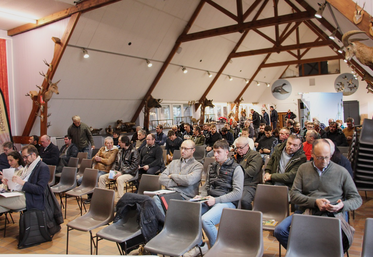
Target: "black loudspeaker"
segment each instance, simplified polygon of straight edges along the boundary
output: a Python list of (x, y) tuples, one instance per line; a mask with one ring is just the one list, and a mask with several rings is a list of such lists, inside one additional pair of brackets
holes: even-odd
[(300, 102), (300, 107), (299, 105), (300, 109), (305, 109), (304, 104), (303, 102)]

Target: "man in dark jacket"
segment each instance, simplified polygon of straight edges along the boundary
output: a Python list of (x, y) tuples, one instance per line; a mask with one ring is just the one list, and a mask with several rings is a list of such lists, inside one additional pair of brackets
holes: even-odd
[(261, 176), (262, 160), (261, 155), (257, 152), (250, 149), (249, 145), (248, 138), (244, 137), (240, 137), (237, 139), (236, 146), (237, 153), (236, 158), (236, 162), (241, 165), (245, 173), (243, 195), (241, 201), (242, 210), (243, 209), (251, 210), (252, 208), (251, 202), (253, 201), (255, 194), (256, 188), (258, 183), (261, 183)]
[(348, 146), (347, 139), (341, 129), (339, 129), (338, 125), (339, 124), (335, 122), (331, 122), (329, 126), (329, 131), (328, 131), (322, 135), (322, 138), (328, 138), (332, 140), (336, 146)]
[(259, 113), (257, 112), (253, 109), (251, 109), (252, 118), (252, 122), (255, 130), (257, 130), (258, 129), (261, 122), (261, 119)]
[(206, 138), (206, 142), (207, 148), (206, 146), (207, 157), (213, 157), (213, 148), (212, 148), (215, 142), (221, 139), (222, 139), (222, 137), (220, 133), (217, 133), (217, 129), (215, 125), (211, 125), (210, 128), (210, 134), (207, 134)]
[(166, 133), (165, 135), (163, 132), (163, 126), (159, 124), (156, 128), (156, 133), (155, 137), (156, 139), (155, 143), (161, 146), (165, 144), (167, 139)]
[(78, 153), (78, 149), (75, 144), (73, 144), (70, 136), (66, 135), (64, 138), (64, 141), (65, 145), (61, 147), (59, 154), (59, 163), (57, 168), (56, 171), (58, 173), (62, 172), (63, 167), (67, 165), (70, 159), (70, 157), (77, 157)]
[(162, 149), (159, 145), (155, 144), (155, 136), (152, 134), (148, 134), (146, 138), (147, 146), (143, 147), (140, 153), (140, 158), (139, 173), (141, 174), (145, 173), (150, 174), (154, 174), (164, 166), (163, 154), (163, 150)]
[[(117, 154), (115, 162), (113, 168), (115, 175), (110, 179), (116, 180), (118, 185), (118, 194), (121, 198), (124, 194), (124, 186), (127, 181), (135, 177), (138, 170), (138, 166), (140, 162), (140, 157), (138, 152), (133, 146), (130, 141), (130, 139), (126, 136), (121, 136), (118, 141), (120, 148)], [(109, 179), (110, 173), (99, 176), (99, 188), (106, 188), (106, 183)]]
[(266, 184), (281, 185), (287, 185), (290, 190), (298, 170), (299, 166), (307, 161), (306, 155), (303, 150), (302, 139), (297, 135), (290, 135), (286, 142), (280, 144), (276, 146), (272, 155), (266, 167), (265, 172), (264, 180)]
[(278, 118), (278, 114), (276, 110), (275, 110), (273, 106), (270, 106), (270, 120), (272, 124), (273, 129), (276, 129), (277, 125)]
[(268, 113), (263, 109), (262, 111), (262, 115), (264, 119), (266, 125), (270, 125), (270, 121)]
[(49, 136), (47, 135), (43, 135), (40, 140), (41, 142), (42, 148), (40, 152), (40, 157), (44, 163), (45, 163), (48, 165), (53, 165), (57, 166), (59, 161), (59, 151), (57, 146), (52, 143)]
[(221, 129), (221, 133), (222, 139), (225, 139), (229, 144), (230, 147), (232, 145), (234, 141), (234, 137), (231, 132), (228, 131), (226, 127), (224, 127)]

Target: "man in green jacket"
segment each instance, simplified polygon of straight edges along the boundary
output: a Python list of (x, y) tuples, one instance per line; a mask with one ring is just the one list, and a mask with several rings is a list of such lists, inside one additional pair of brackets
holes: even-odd
[(72, 142), (78, 147), (79, 152), (88, 152), (88, 159), (90, 158), (89, 143), (91, 143), (91, 148), (95, 149), (94, 142), (90, 129), (86, 124), (82, 123), (80, 117), (76, 115), (72, 117), (73, 123), (68, 129), (68, 133), (66, 134), (72, 138)]
[(241, 165), (243, 169), (245, 174), (244, 179), (244, 184), (243, 195), (241, 201), (241, 205), (242, 209), (252, 210), (252, 202), (254, 198), (256, 190), (257, 184), (261, 182), (262, 159), (260, 154), (249, 147), (249, 138), (245, 137), (238, 137), (236, 144), (236, 148), (237, 154), (235, 157), (237, 163)]
[(297, 135), (292, 134), (286, 141), (276, 146), (272, 155), (265, 169), (266, 173), (264, 177), (264, 181), (268, 184), (279, 185), (286, 185), (291, 189), (294, 179), (298, 170), (299, 166), (307, 161), (306, 155), (303, 150), (302, 139)]

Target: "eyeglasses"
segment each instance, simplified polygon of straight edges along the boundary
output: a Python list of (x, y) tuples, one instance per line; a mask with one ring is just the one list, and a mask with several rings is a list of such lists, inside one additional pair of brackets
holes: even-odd
[(322, 156), (318, 156), (314, 155), (316, 157), (314, 158), (320, 161), (322, 160), (326, 160), (330, 159), (330, 156), (324, 156), (326, 157)]
[(31, 154), (29, 154), (25, 156), (22, 156), (22, 157), (25, 161)]
[(243, 150), (248, 144), (243, 145), (245, 146), (240, 147), (236, 146), (236, 149), (239, 150)]
[(183, 150), (187, 151), (185, 150), (190, 150), (195, 148), (192, 148), (180, 147), (181, 152)]

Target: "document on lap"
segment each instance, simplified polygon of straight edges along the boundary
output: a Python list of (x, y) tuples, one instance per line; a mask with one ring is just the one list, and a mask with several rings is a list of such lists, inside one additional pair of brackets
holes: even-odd
[(156, 195), (165, 194), (173, 193), (176, 192), (172, 190), (168, 190), (162, 189), (164, 190), (148, 191), (144, 191), (143, 194), (145, 195), (152, 196)]
[(7, 179), (8, 181), (7, 180), (8, 189), (13, 190), (16, 186), (18, 184), (12, 181), (12, 177), (14, 176), (15, 169), (13, 168), (9, 168), (7, 169), (3, 169), (3, 178)]

